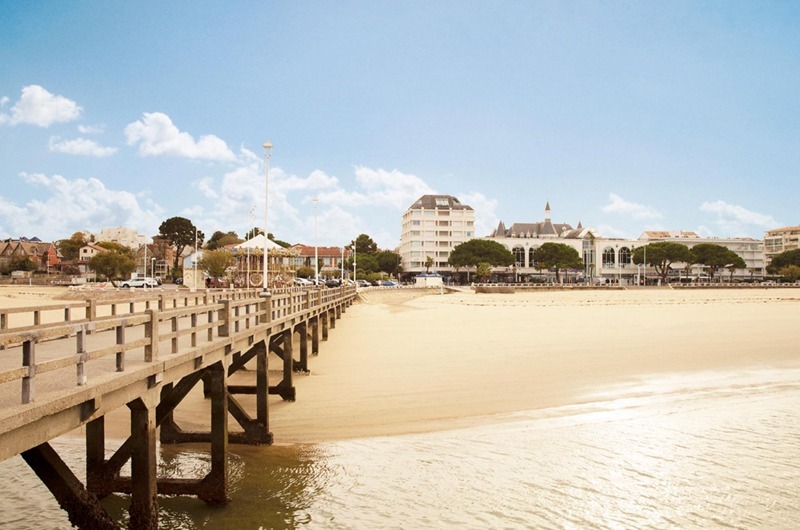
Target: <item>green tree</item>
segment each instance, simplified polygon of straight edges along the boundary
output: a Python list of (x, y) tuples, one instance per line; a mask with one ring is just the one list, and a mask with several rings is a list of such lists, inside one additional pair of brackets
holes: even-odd
[(204, 252), (197, 265), (210, 276), (215, 277), (226, 277), (228, 269), (235, 263), (235, 259), (232, 254), (223, 250), (212, 250)]
[(394, 252), (388, 250), (384, 250), (375, 255), (376, 262), (379, 270), (387, 273), (391, 275), (395, 275), (399, 272), (401, 260), (400, 256)]
[(315, 273), (315, 269), (313, 267), (301, 266), (296, 271), (296, 276), (302, 278), (306, 278), (306, 279), (314, 277)]
[(354, 245), (358, 256), (357, 260), (361, 259), (360, 255), (375, 254), (378, 252), (378, 247), (374, 240), (366, 234), (361, 234), (347, 246), (352, 249)]
[(100, 242), (95, 245), (100, 247), (119, 254), (130, 257), (130, 258), (134, 258), (135, 254), (133, 250), (129, 247), (120, 244), (115, 242)]
[(159, 228), (159, 234), (169, 240), (175, 247), (175, 253), (173, 269), (177, 269), (179, 265), (179, 261), (184, 250), (188, 246), (193, 246), (196, 238), (198, 246), (202, 246), (204, 235), (202, 231), (197, 230), (194, 224), (186, 218), (180, 217), (173, 217), (162, 222)]
[(134, 260), (131, 256), (112, 250), (104, 252), (100, 252), (94, 256), (89, 260), (88, 265), (95, 273), (108, 280), (112, 280), (129, 278), (131, 274), (136, 268), (136, 264)]
[(433, 265), (434, 261), (432, 257), (427, 255), (424, 264), (426, 268), (426, 273), (430, 273), (430, 267)]
[(476, 270), (475, 274), (477, 278), (478, 282), (483, 283), (487, 281), (491, 274), (493, 268), (491, 263), (485, 262), (481, 262), (476, 265)]
[(495, 241), (480, 239), (473, 239), (464, 243), (457, 245), (450, 254), (448, 262), (454, 267), (476, 266), (482, 262), (488, 263), (493, 266), (510, 266), (514, 264), (514, 255), (503, 245)]
[(634, 250), (632, 259), (635, 264), (643, 264), (645, 251), (648, 266), (653, 266), (661, 278), (662, 282), (666, 283), (666, 279), (672, 263), (679, 262), (690, 263), (693, 258), (692, 254), (688, 246), (680, 243), (659, 241), (661, 242), (650, 243), (642, 247), (638, 247)]
[(79, 259), (79, 252), (81, 247), (85, 246), (88, 242), (82, 232), (75, 232), (70, 238), (58, 241), (57, 245), (62, 256), (65, 261), (73, 261)]
[[(285, 241), (276, 239), (272, 233), (268, 233), (268, 239), (274, 242), (284, 248), (288, 248), (291, 247), (291, 244)], [(263, 229), (262, 231), (259, 233), (263, 233)]]
[(556, 275), (556, 281), (560, 284), (560, 270), (565, 269), (582, 269), (584, 264), (577, 250), (570, 246), (562, 243), (554, 243), (548, 242), (535, 249), (534, 254), (534, 261), (539, 269), (545, 269), (555, 271)]
[(709, 276), (712, 280), (717, 271), (723, 268), (730, 268), (733, 275), (733, 270), (747, 267), (742, 258), (734, 252), (726, 247), (711, 243), (700, 243), (691, 248), (692, 263), (700, 264), (708, 267)]
[(38, 268), (36, 263), (27, 256), (18, 256), (11, 259), (8, 264), (8, 272), (19, 271), (34, 271)]
[(207, 250), (217, 250), (229, 245), (241, 243), (243, 240), (233, 231), (225, 232), (219, 231), (215, 231), (209, 239), (205, 247)]
[(771, 263), (767, 266), (767, 271), (772, 274), (778, 274), (782, 268), (791, 265), (800, 266), (800, 249), (791, 250), (785, 251), (772, 257)]
[[(253, 227), (253, 228), (247, 231), (244, 236), (245, 240), (249, 240), (259, 235), (264, 233), (264, 230), (258, 227)], [(270, 240), (271, 238), (271, 233), (270, 235)]]
[(359, 276), (366, 273), (371, 273), (375, 272), (379, 270), (378, 262), (375, 256), (370, 254), (365, 254), (363, 255), (358, 255), (356, 263)]
[(788, 265), (779, 270), (780, 275), (790, 281), (795, 282), (800, 280), (800, 266), (796, 265)]

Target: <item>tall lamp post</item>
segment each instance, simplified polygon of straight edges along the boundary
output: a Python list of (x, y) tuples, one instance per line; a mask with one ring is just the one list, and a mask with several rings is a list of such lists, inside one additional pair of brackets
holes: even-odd
[(318, 257), (317, 234), (317, 209), (318, 197), (316, 196), (312, 198), (314, 205), (314, 235), (315, 257), (315, 285), (319, 286), (319, 261)]
[(263, 288), (261, 296), (268, 296), (271, 294), (268, 287), (268, 204), (269, 160), (273, 146), (269, 140), (267, 139), (263, 145), (265, 157), (265, 198), (264, 227), (264, 239)]
[(155, 273), (155, 266), (156, 258), (154, 257), (152, 258), (151, 259), (151, 276), (154, 281), (156, 276)]
[[(340, 285), (344, 285), (344, 254), (345, 248), (344, 243), (342, 247), (341, 266), (341, 281)], [(343, 234), (344, 230), (344, 226), (340, 226), (340, 230)]]
[[(354, 256), (353, 264), (353, 279), (355, 283), (357, 281), (356, 268), (356, 262), (357, 256), (355, 240), (354, 239), (353, 246), (353, 258)], [(357, 282), (356, 285), (357, 287)]]

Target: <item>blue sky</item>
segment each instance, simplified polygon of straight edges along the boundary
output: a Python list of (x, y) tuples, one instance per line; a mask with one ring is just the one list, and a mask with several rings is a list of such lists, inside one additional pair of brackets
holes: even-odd
[(338, 246), (366, 232), (386, 249), (399, 244), (401, 213), (423, 193), (453, 194), (476, 209), (478, 235), (486, 235), (499, 222), (539, 222), (549, 200), (555, 221), (594, 227), (606, 237), (637, 237), (644, 229), (692, 229), (704, 235), (762, 237), (765, 230), (800, 223), (797, 211), (800, 162), (800, 2), (403, 1), (57, 2), (0, 0), (0, 237), (68, 238), (74, 231), (126, 226), (154, 236), (163, 219), (187, 216), (209, 236), (215, 230), (244, 232), (253, 225), (264, 226), (264, 140), (274, 145), (270, 161), (269, 230), (283, 241), (314, 243), (314, 196), (318, 196), (317, 242)]

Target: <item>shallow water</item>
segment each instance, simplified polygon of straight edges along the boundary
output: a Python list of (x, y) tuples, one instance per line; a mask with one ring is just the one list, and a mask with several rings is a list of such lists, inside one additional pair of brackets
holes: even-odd
[[(162, 528), (585, 528), (794, 528), (800, 520), (800, 369), (738, 373), (678, 375), (636, 382), (585, 396), (582, 404), (494, 418), (481, 426), (425, 434), (352, 440), (314, 445), (259, 447), (231, 446), (231, 503), (225, 508), (210, 508), (194, 498), (162, 498), (160, 502)], [(20, 457), (0, 463), (0, 526), (17, 529), (69, 528), (66, 517)], [(164, 475), (202, 473), (208, 466), (208, 456), (201, 452), (163, 445), (160, 472)], [(83, 440), (60, 439), (54, 445), (80, 476), (83, 463)], [(104, 502), (116, 517), (124, 517), (128, 499), (115, 496)]]

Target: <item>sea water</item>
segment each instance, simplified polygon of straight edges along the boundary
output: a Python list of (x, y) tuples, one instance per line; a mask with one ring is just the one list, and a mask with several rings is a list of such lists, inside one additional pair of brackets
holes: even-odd
[[(224, 507), (209, 507), (192, 497), (159, 498), (161, 528), (265, 529), (270, 528), (704, 528), (797, 528), (800, 523), (800, 370), (754, 370), (746, 373), (675, 375), (644, 380), (622, 387), (600, 389), (574, 405), (495, 417), (469, 428), (410, 435), (349, 440), (312, 445), (230, 446), (231, 503)], [(65, 514), (19, 456), (0, 464), (0, 527), (19, 529), (70, 528)], [(200, 449), (161, 445), (160, 476), (201, 476), (210, 467), (208, 454)], [(80, 477), (84, 460), (82, 439), (61, 438), (53, 444)], [(125, 519), (128, 499), (114, 494), (103, 503), (120, 521)]]

